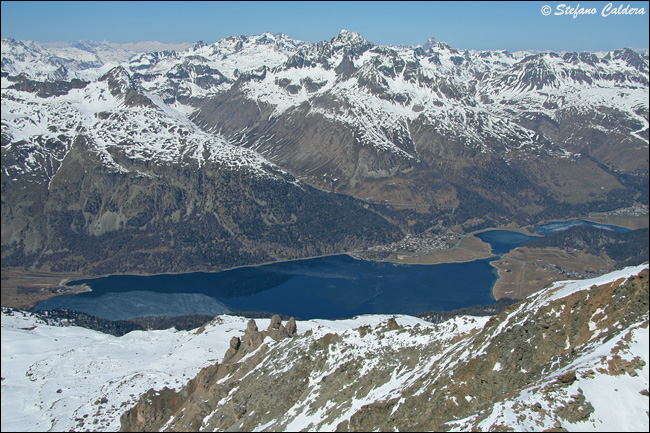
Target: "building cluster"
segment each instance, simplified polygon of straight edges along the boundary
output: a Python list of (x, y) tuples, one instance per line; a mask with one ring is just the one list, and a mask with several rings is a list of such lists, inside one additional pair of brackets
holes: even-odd
[(461, 235), (452, 231), (447, 229), (440, 233), (433, 233), (429, 232), (416, 235), (408, 235), (403, 239), (397, 242), (387, 245), (376, 246), (368, 248), (368, 251), (383, 252), (393, 252), (404, 251), (422, 253), (435, 252), (449, 249), (460, 239)]
[(580, 272), (567, 268), (555, 265), (547, 266), (546, 268), (553, 271), (557, 272), (570, 279), (582, 279), (593, 278), (599, 275), (595, 273), (589, 272)]
[(613, 216), (613, 215), (626, 216), (639, 216), (648, 215), (649, 211), (648, 209), (648, 205), (638, 204), (633, 205), (633, 206), (625, 208), (617, 209), (606, 213), (606, 215)]
[(557, 265), (553, 264), (548, 264), (546, 265), (542, 265), (541, 267), (546, 270), (556, 272), (570, 279), (576, 279), (581, 280), (585, 279), (594, 278), (604, 274), (609, 271), (606, 269), (600, 269), (594, 272), (580, 272), (572, 269)]

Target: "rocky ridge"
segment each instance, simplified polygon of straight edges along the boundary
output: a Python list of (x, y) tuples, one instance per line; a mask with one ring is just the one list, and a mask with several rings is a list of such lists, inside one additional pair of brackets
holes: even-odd
[(648, 361), (648, 264), (589, 280), (558, 282), (490, 319), (460, 317), (432, 327), (401, 325), (399, 316), (375, 325), (332, 332), (332, 327), (316, 327), (298, 336), (292, 322), (285, 329), (275, 317), (264, 335), (251, 320), (242, 339), (233, 338), (223, 362), (205, 368), (182, 390), (149, 391), (136, 405), (122, 416), (122, 431), (178, 430), (281, 431), (317, 430), (322, 431), (426, 430), (481, 431), (499, 429), (530, 430), (555, 429), (607, 429), (610, 425), (622, 430), (647, 430)]
[[(204, 368), (198, 376), (190, 381), (185, 388), (178, 393), (168, 388), (158, 391), (152, 389), (145, 394), (137, 405), (122, 416), (123, 423), (127, 425), (136, 423), (147, 431), (160, 428), (160, 423), (166, 420), (167, 415), (175, 412), (185, 406), (198, 406), (205, 408), (207, 403), (215, 398), (225, 398), (233, 388), (233, 380), (228, 380), (231, 375), (241, 377), (252, 370), (260, 361), (273, 342), (279, 342), (285, 339), (297, 337), (296, 320), (292, 318), (283, 326), (278, 315), (274, 315), (271, 319), (268, 329), (260, 332), (254, 320), (250, 318), (242, 337), (233, 337), (221, 363)], [(215, 395), (210, 385), (215, 382), (224, 382), (224, 387)], [(196, 430), (201, 426), (195, 422), (190, 420), (190, 428)], [(198, 419), (195, 411), (189, 410), (188, 415), (194, 419)]]

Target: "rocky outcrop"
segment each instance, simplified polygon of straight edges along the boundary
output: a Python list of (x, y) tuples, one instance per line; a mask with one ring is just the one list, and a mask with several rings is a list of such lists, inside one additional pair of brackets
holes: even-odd
[(54, 96), (59, 96), (67, 94), (72, 89), (80, 89), (85, 87), (89, 83), (78, 79), (73, 79), (70, 81), (47, 81), (43, 82), (31, 80), (22, 75), (8, 77), (8, 81), (16, 83), (8, 87), (16, 90), (34, 93), (41, 98), (46, 98)]
[[(272, 343), (297, 337), (296, 319), (291, 318), (284, 327), (280, 318), (277, 314), (272, 316), (268, 329), (260, 332), (254, 319), (249, 320), (247, 327), (242, 337), (232, 337), (229, 347), (222, 362), (205, 368), (179, 392), (166, 388), (161, 391), (149, 390), (132, 409), (122, 415), (121, 422), (123, 431), (157, 431), (171, 426), (170, 419), (174, 419), (173, 428), (183, 430), (197, 430), (201, 425), (200, 420), (207, 415), (205, 412), (206, 408), (228, 395), (231, 390), (235, 388), (238, 380), (257, 366)], [(238, 419), (239, 413), (235, 407), (228, 411), (229, 419)]]
[[(287, 431), (310, 430), (324, 431), (465, 430), (579, 428), (581, 422), (607, 423), (608, 408), (603, 412), (602, 392), (616, 393), (607, 377), (622, 376), (641, 400), (648, 385), (642, 377), (648, 369), (648, 355), (638, 351), (637, 343), (647, 337), (648, 319), (648, 267), (633, 277), (617, 277), (576, 290), (573, 282), (558, 284), (509, 308), (491, 319), (456, 318), (430, 328), (404, 326), (399, 318), (390, 318), (375, 327), (366, 326), (340, 333), (315, 328), (299, 336), (289, 332), (294, 325), (273, 319), (267, 331), (259, 331), (252, 320), (240, 342), (232, 339), (229, 361), (207, 368), (178, 394), (161, 393), (155, 402), (150, 394), (122, 417), (123, 430), (142, 430), (150, 428), (169, 430)], [(159, 402), (168, 399), (170, 408)]]

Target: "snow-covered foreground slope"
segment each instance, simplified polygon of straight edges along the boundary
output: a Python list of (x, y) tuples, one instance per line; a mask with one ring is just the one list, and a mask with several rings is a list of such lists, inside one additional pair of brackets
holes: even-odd
[[(46, 326), (27, 313), (2, 314), (2, 431), (88, 430), (116, 431), (131, 411), (129, 428), (143, 429), (277, 431), (356, 429), (433, 429), (444, 426), (458, 430), (487, 430), (502, 428), (531, 431), (560, 426), (571, 431), (606, 430), (646, 431), (648, 427), (648, 314), (646, 265), (629, 268), (591, 280), (557, 283), (494, 318), (458, 317), (437, 326), (409, 316), (363, 316), (341, 321), (299, 321), (293, 338), (272, 338), (270, 320), (257, 319), (257, 325), (269, 333), (253, 331), (248, 319), (223, 315), (196, 331), (136, 331), (119, 338), (81, 328)], [(173, 416), (151, 419), (152, 411), (162, 409)], [(177, 391), (176, 398), (170, 399), (165, 387)]]
[[(597, 307), (592, 315), (578, 322), (578, 326), (590, 337), (584, 342), (584, 337), (573, 340), (568, 336), (563, 351), (572, 355), (565, 360), (559, 359), (550, 365), (544, 378), (520, 389), (515, 395), (509, 396), (498, 402), (489, 410), (451, 423), (454, 431), (480, 430), (485, 431), (499, 425), (512, 427), (515, 431), (533, 431), (562, 426), (569, 431), (647, 431), (649, 426), (648, 413), (649, 406), (648, 399), (650, 348), (650, 334), (648, 328), (647, 288), (645, 298), (645, 314), (638, 320), (625, 324), (618, 320), (611, 320), (612, 311), (607, 307)], [(532, 296), (509, 316), (513, 318), (528, 317), (545, 306), (587, 292), (585, 302), (593, 304), (600, 302), (599, 295), (591, 296), (588, 292), (597, 286), (624, 284), (630, 276), (649, 268), (646, 264), (585, 281), (557, 282), (544, 291)], [(507, 332), (518, 324), (513, 320), (504, 320), (495, 332), (500, 333)], [(574, 307), (567, 311), (554, 306), (548, 314), (558, 316), (574, 314)], [(505, 368), (498, 361), (494, 369)], [(550, 327), (547, 332), (558, 332)], [(618, 300), (612, 299), (610, 305)], [(558, 414), (562, 415), (561, 423)]]
[[(86, 429), (101, 431), (116, 431), (119, 427), (119, 416), (134, 404), (140, 396), (150, 388), (161, 389), (165, 387), (180, 389), (204, 367), (222, 361), (232, 336), (240, 336), (246, 328), (247, 319), (230, 316), (220, 316), (203, 329), (190, 331), (134, 331), (120, 338), (83, 328), (47, 326), (26, 312), (9, 315), (2, 313), (2, 431), (64, 431)], [(365, 316), (356, 319), (337, 321), (320, 321), (298, 322), (300, 333), (316, 327), (338, 332), (364, 325), (372, 326), (387, 320), (388, 316)], [(405, 316), (400, 322), (426, 326), (427, 322)], [(257, 323), (264, 328), (268, 326), (270, 319), (258, 319)]]
[(246, 327), (243, 319), (226, 317), (210, 326), (201, 333), (171, 330), (130, 333), (120, 338), (79, 327), (58, 327), (44, 325), (27, 313), (10, 316), (2, 314), (2, 431), (63, 431), (76, 429), (83, 425), (94, 430), (117, 430), (119, 426), (119, 414), (137, 399), (139, 395), (151, 387), (168, 386), (177, 388), (183, 385), (205, 365), (220, 360), (228, 346), (229, 337), (240, 332)]

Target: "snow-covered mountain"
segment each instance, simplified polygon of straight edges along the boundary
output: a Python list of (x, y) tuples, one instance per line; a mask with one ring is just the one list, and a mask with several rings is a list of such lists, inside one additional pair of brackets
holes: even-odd
[[(468, 230), (513, 222), (522, 224), (648, 202), (648, 55), (627, 49), (598, 53), (518, 53), (458, 50), (432, 38), (422, 47), (377, 46), (355, 32), (343, 31), (329, 41), (310, 43), (270, 34), (226, 38), (221, 41), (140, 51), (141, 47), (104, 43), (46, 44), (2, 40), (2, 266), (97, 275), (119, 272), (153, 273), (209, 270), (352, 250), (389, 242), (438, 224)], [(46, 325), (28, 313), (2, 314), (2, 430), (67, 430), (168, 429), (316, 430), (489, 429), (648, 430), (648, 279), (647, 264), (587, 281), (558, 283), (490, 320), (462, 317), (436, 326), (411, 317), (366, 316), (344, 321), (310, 321), (284, 325), (263, 319), (255, 323), (224, 315), (197, 331), (132, 332), (119, 338), (84, 329)]]
[(365, 316), (339, 321), (316, 320), (280, 323), (278, 319), (252, 321), (223, 315), (195, 331), (135, 331), (118, 338), (82, 328), (45, 325), (29, 313), (2, 311), (2, 430), (34, 431), (90, 429), (94, 431), (137, 430), (169, 430), (316, 431), (426, 430), (483, 431), (501, 429), (525, 431), (561, 428), (571, 431), (646, 431), (648, 427), (648, 264), (621, 270), (592, 280), (559, 282), (492, 318), (458, 317), (437, 326), (409, 316)]
[[(400, 231), (355, 201), (313, 189), (253, 150), (231, 144), (220, 135), (203, 131), (188, 119), (185, 107), (168, 105), (157, 95), (148, 91), (122, 66), (116, 66), (93, 81), (38, 81), (39, 76), (3, 74), (2, 125), (3, 265), (25, 265), (25, 256), (55, 270), (72, 269), (80, 264), (64, 251), (74, 251), (85, 243), (81, 267), (93, 267), (92, 273), (112, 272), (118, 268), (158, 272), (170, 265), (178, 270), (211, 269), (333, 252), (397, 238)], [(131, 255), (151, 251), (138, 259), (123, 260), (122, 254)], [(47, 228), (51, 221), (58, 221), (53, 232)], [(380, 232), (372, 233), (370, 227), (380, 227)], [(332, 228), (333, 232), (323, 232), (322, 226)], [(19, 260), (10, 264), (9, 255)]]
[[(149, 269), (171, 260), (156, 256), (170, 247), (182, 221), (199, 210), (209, 213), (219, 235), (209, 235), (212, 250), (200, 252), (174, 270), (223, 267), (290, 257), (303, 257), (379, 243), (412, 231), (419, 232), (440, 223), (469, 231), (512, 222), (524, 224), (648, 202), (648, 57), (629, 49), (595, 53), (518, 53), (458, 50), (433, 39), (418, 47), (377, 46), (354, 32), (344, 30), (329, 41), (315, 43), (296, 41), (282, 34), (229, 37), (212, 44), (196, 43), (186, 49), (137, 53), (102, 42), (56, 47), (7, 39), (2, 41), (2, 110), (3, 258), (19, 265), (116, 271), (116, 263), (98, 263), (85, 252), (81, 261), (66, 255), (79, 246), (56, 241), (79, 233), (94, 239), (108, 232), (118, 237), (126, 227), (148, 232), (150, 263), (142, 265), (143, 256), (120, 261), (120, 271)], [(248, 208), (245, 222), (213, 187), (225, 183), (242, 192), (261, 177), (273, 185), (262, 188), (268, 195), (250, 200), (250, 192), (242, 193)], [(295, 191), (295, 197), (313, 197), (312, 202), (334, 201), (345, 221), (373, 220), (355, 232), (332, 217), (321, 220), (325, 206), (278, 199), (283, 187)], [(115, 179), (103, 181), (81, 173), (102, 173)], [(51, 227), (51, 211), (56, 209), (59, 226)], [(248, 186), (232, 184), (231, 171)], [(211, 187), (210, 198), (192, 191)], [(121, 194), (107, 187), (119, 181)], [(274, 211), (265, 207), (269, 201), (278, 203)], [(173, 233), (160, 242), (157, 233)], [(328, 247), (334, 239), (341, 240), (335, 248)], [(360, 239), (361, 232), (377, 234)]]
[[(524, 149), (529, 158), (537, 152), (551, 153), (566, 157), (572, 155), (563, 147), (571, 143), (522, 123), (530, 118), (551, 119), (564, 112), (583, 112), (604, 107), (617, 108), (636, 127), (627, 132), (639, 141), (638, 133), (647, 130), (648, 58), (628, 49), (607, 53), (532, 54), (457, 50), (444, 43), (427, 43), (426, 48), (375, 46), (357, 33), (344, 30), (329, 42), (325, 41), (316, 44), (292, 41), (282, 35), (230, 38), (209, 46), (200, 45), (173, 58), (157, 58), (147, 55), (131, 60), (129, 68), (148, 90), (158, 94), (169, 103), (178, 102), (201, 108), (193, 116), (206, 130), (227, 131), (229, 138), (269, 153), (277, 152), (279, 139), (268, 140), (265, 135), (245, 129), (230, 131), (234, 125), (221, 119), (212, 119), (214, 113), (198, 101), (223, 94), (226, 90), (269, 107), (268, 121), (292, 115), (312, 120), (321, 116), (354, 132), (363, 145), (373, 147), (378, 152), (392, 152), (407, 160), (422, 160), (420, 153), (428, 149), (414, 138), (414, 126), (431, 126), (448, 139), (463, 139), (463, 146), (483, 152), (513, 153)], [(640, 139), (647, 147), (647, 137)]]
[(34, 41), (20, 41), (12, 39), (3, 39), (2, 44), (2, 68), (3, 76), (24, 74), (30, 78), (38, 80), (50, 81), (78, 79), (95, 79), (112, 68), (127, 61), (139, 52), (186, 50), (191, 44), (166, 44), (155, 42), (120, 44), (105, 42), (81, 41), (69, 43), (61, 42), (42, 43)]

